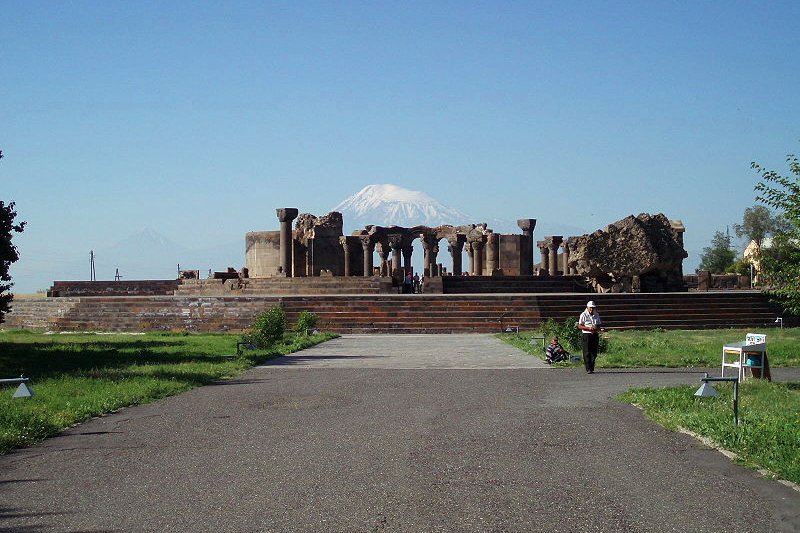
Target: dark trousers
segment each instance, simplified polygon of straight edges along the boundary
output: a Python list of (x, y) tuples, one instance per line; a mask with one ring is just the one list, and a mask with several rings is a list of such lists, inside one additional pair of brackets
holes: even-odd
[(597, 356), (599, 343), (599, 334), (595, 332), (591, 333), (582, 333), (582, 340), (583, 360), (586, 371), (594, 371), (595, 365), (595, 361)]

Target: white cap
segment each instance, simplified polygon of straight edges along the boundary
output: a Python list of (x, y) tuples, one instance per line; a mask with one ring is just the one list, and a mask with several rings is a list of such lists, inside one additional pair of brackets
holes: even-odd
[(589, 301), (586, 305), (587, 308), (595, 308), (596, 306), (594, 302), (595, 301)]

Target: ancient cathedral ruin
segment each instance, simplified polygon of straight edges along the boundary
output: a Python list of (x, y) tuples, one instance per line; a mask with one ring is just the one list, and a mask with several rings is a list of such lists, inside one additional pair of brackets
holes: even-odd
[[(255, 279), (332, 277), (339, 278), (381, 278), (394, 281), (393, 285), (407, 273), (412, 271), (413, 242), (419, 239), (424, 253), (423, 274), (428, 283), (427, 292), (441, 292), (443, 278), (483, 277), (498, 280), (505, 278), (531, 278), (553, 282), (558, 278), (592, 292), (665, 292), (686, 291), (681, 263), (687, 254), (683, 247), (684, 227), (680, 221), (670, 221), (664, 214), (630, 216), (591, 234), (566, 238), (562, 236), (546, 236), (537, 242), (534, 238), (535, 219), (518, 219), (519, 234), (498, 234), (484, 224), (400, 227), (371, 225), (344, 236), (342, 213), (332, 212), (320, 217), (306, 213), (302, 214), (295, 208), (276, 209), (280, 231), (259, 231), (246, 233), (245, 267), (232, 285), (246, 286)], [(448, 254), (452, 266), (448, 272), (440, 261), (442, 253)], [(534, 263), (534, 246), (539, 249), (541, 261)], [(463, 265), (462, 252), (466, 252), (468, 264)]]

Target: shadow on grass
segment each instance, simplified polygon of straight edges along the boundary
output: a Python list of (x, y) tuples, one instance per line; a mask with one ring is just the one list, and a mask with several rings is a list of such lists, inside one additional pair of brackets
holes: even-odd
[(226, 359), (221, 355), (206, 355), (194, 353), (198, 348), (187, 346), (179, 341), (130, 340), (132, 341), (70, 342), (34, 342), (30, 343), (0, 342), (0, 377), (10, 377), (22, 374), (32, 378), (42, 378), (103, 368), (118, 368), (136, 364), (174, 364), (192, 362), (222, 363)]

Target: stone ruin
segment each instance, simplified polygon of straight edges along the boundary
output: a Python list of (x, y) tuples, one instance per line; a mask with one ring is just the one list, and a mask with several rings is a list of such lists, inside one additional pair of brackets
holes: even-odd
[[(246, 233), (246, 265), (250, 277), (308, 277), (325, 275), (340, 276), (396, 276), (411, 269), (414, 240), (419, 239), (424, 251), (423, 276), (435, 277), (443, 274), (442, 264), (437, 262), (441, 242), (445, 241), (452, 260), (452, 275), (491, 275), (500, 272), (506, 275), (531, 275), (533, 267), (532, 242), (535, 220), (529, 219), (517, 221), (523, 231), (523, 235), (504, 235), (495, 233), (484, 224), (403, 227), (370, 225), (347, 236), (343, 235), (343, 222), (341, 213), (333, 212), (321, 217), (310, 214), (299, 214), (296, 208), (277, 209), (281, 231), (252, 232)], [(462, 250), (468, 251), (469, 266), (466, 271), (462, 264)], [(373, 253), (379, 255), (379, 265), (374, 265)], [(291, 222), (296, 219), (295, 228), (291, 229)]]
[[(406, 272), (412, 271), (413, 240), (420, 239), (424, 253), (423, 275), (428, 279), (445, 275), (496, 276), (581, 276), (598, 292), (651, 292), (687, 290), (683, 280), (682, 261), (687, 255), (683, 247), (683, 224), (679, 221), (670, 221), (664, 214), (630, 216), (591, 234), (565, 239), (561, 236), (549, 236), (535, 243), (539, 247), (542, 260), (537, 266), (533, 260), (535, 219), (521, 219), (517, 221), (522, 234), (498, 234), (483, 224), (402, 227), (370, 225), (347, 236), (343, 234), (342, 213), (332, 212), (320, 217), (308, 213), (300, 214), (296, 208), (276, 209), (280, 225), (280, 231), (250, 232), (246, 234), (246, 270), (250, 278), (344, 276), (401, 278)], [(447, 273), (438, 260), (443, 244), (452, 259), (452, 271)], [(469, 265), (462, 265), (462, 251), (466, 251)], [(374, 264), (374, 253), (378, 255), (378, 264)]]
[(673, 292), (686, 290), (682, 268), (683, 259), (688, 255), (683, 246), (683, 234), (685, 229), (680, 221), (670, 221), (662, 214), (641, 214), (635, 217), (631, 215), (591, 234), (570, 238), (563, 244), (568, 252), (568, 272), (587, 277), (597, 292)]

